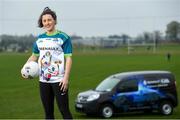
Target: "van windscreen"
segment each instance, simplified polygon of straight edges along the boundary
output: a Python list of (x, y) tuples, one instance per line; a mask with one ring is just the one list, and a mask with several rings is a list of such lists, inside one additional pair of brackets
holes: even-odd
[(98, 91), (111, 91), (117, 84), (118, 82), (119, 84), (120, 79), (119, 79), (115, 77), (109, 77), (107, 78), (100, 83), (96, 88), (95, 90)]

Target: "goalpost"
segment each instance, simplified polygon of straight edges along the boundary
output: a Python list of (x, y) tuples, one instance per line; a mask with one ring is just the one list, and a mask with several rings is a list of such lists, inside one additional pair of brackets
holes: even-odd
[[(134, 41), (132, 39), (128, 39), (127, 43), (127, 47), (128, 53), (129, 54), (137, 52), (145, 52), (143, 53), (149, 52), (156, 53), (156, 49), (157, 45), (156, 44), (156, 40), (154, 39), (153, 38), (152, 43), (146, 43), (145, 41), (142, 43), (135, 43), (131, 42)], [(139, 50), (141, 51), (138, 51)], [(143, 50), (145, 51), (142, 51)]]

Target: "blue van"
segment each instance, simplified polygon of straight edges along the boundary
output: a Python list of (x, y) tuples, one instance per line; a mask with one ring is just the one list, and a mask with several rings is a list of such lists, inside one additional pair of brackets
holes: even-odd
[(162, 114), (165, 115), (169, 115), (173, 113), (173, 108), (177, 106), (178, 105), (178, 101), (176, 87), (176, 83), (175, 78), (171, 72), (167, 71), (136, 71), (134, 72), (127, 72), (115, 74), (108, 77), (104, 80), (94, 89), (79, 93), (75, 102), (75, 107), (76, 111), (81, 112), (88, 114), (99, 114), (104, 117), (108, 118), (112, 117), (114, 113), (124, 112), (131, 111), (137, 111), (141, 110), (150, 112), (154, 111), (158, 111)]

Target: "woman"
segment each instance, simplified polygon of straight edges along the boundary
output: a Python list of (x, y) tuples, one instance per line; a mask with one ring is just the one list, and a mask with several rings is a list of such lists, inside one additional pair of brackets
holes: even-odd
[[(56, 30), (55, 25), (56, 27), (57, 19), (55, 12), (50, 9), (46, 7), (40, 16), (38, 21), (38, 25), (39, 27), (44, 29), (46, 32), (40, 35), (39, 35), (37, 40), (33, 45), (33, 52), (32, 54), (27, 61), (27, 62), (34, 61), (38, 61), (38, 62), (40, 69), (39, 81), (40, 91), (41, 100), (43, 105), (46, 117), (46, 119), (54, 119), (54, 97), (56, 97), (58, 107), (64, 119), (72, 119), (72, 116), (69, 109), (68, 90), (68, 83), (72, 62), (72, 45), (69, 36), (63, 32)], [(23, 77), (27, 79), (28, 78), (22, 75)]]

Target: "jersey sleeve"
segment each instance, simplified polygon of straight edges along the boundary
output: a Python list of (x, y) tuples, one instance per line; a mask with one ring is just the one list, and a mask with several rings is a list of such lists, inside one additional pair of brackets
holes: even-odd
[(65, 40), (63, 44), (62, 48), (64, 52), (65, 57), (72, 56), (72, 46), (70, 37), (67, 37), (69, 38)]
[(32, 53), (37, 56), (39, 56), (39, 50), (36, 42), (34, 42), (33, 45), (32, 49)]

